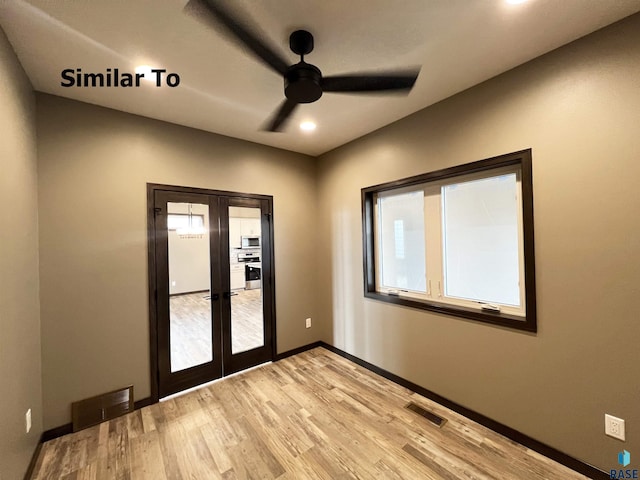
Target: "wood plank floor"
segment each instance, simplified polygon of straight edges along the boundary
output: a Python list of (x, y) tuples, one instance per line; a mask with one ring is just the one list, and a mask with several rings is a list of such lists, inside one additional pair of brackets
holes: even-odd
[[(150, 406), (106, 423), (44, 443), (32, 479), (78, 480), (101, 479), (400, 479), (550, 480), (587, 478), (322, 348), (315, 349), (220, 381), (177, 398)], [(448, 419), (443, 428), (438, 428), (405, 407), (411, 401)]]
[[(206, 292), (170, 296), (170, 303), (171, 366), (173, 372), (181, 370), (210, 361), (212, 357), (211, 304)], [(264, 332), (261, 289), (239, 290), (231, 298), (232, 311), (231, 315), (232, 353), (238, 353), (262, 346), (264, 342)]]
[(263, 312), (262, 289), (252, 289), (248, 290), (238, 290), (231, 298), (231, 305), (232, 311), (231, 326), (232, 354), (239, 353), (259, 347), (264, 346), (264, 331)]

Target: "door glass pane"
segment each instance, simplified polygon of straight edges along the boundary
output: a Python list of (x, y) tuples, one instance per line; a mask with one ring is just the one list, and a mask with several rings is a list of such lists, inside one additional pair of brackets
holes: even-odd
[(230, 278), (231, 292), (231, 353), (235, 354), (264, 346), (264, 325), (263, 316), (261, 244), (262, 240), (260, 208), (255, 208), (230, 206), (229, 211)]
[(171, 371), (174, 372), (213, 361), (213, 354), (210, 288), (209, 208), (207, 204), (168, 203), (168, 247), (170, 310), (170, 347)]
[(388, 288), (426, 292), (425, 234), (424, 223), (424, 194), (423, 189), (413, 192), (380, 196), (378, 201), (379, 209), (379, 232), (382, 286)]
[(442, 188), (445, 295), (472, 300), (516, 306), (520, 305), (517, 183), (515, 174), (508, 174), (495, 177), (449, 185)]

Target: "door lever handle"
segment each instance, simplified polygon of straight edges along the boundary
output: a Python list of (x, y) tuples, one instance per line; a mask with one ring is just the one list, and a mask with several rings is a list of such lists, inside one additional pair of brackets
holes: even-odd
[(223, 298), (226, 300), (230, 299), (231, 295), (231, 292), (223, 292)]
[(217, 293), (215, 293), (211, 295), (211, 299), (212, 301), (216, 301), (219, 300), (219, 294)]

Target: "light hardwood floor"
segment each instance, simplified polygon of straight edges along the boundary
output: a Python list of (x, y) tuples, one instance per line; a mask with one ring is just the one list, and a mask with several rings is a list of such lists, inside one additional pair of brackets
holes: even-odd
[[(208, 293), (191, 293), (193, 294), (177, 295), (170, 297), (170, 311), (171, 359), (172, 371), (177, 371), (207, 362), (212, 360), (211, 329), (211, 304), (207, 297)], [(232, 353), (237, 353), (262, 346), (264, 342), (264, 334), (261, 289), (239, 291), (231, 297), (232, 315), (231, 323), (232, 341)]]
[(264, 345), (264, 327), (263, 316), (262, 289), (252, 289), (250, 290), (239, 290), (236, 295), (231, 297), (232, 313), (231, 325), (232, 345), (232, 353), (235, 354), (255, 348), (260, 347)]
[[(228, 378), (180, 397), (154, 405), (92, 428), (47, 442), (43, 447), (32, 479), (151, 479), (387, 479), (566, 480), (587, 478), (322, 348), (316, 349)], [(410, 400), (448, 419), (441, 429), (404, 407)]]

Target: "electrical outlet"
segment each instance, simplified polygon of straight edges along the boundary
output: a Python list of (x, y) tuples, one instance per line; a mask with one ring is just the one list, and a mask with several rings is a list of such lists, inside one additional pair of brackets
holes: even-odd
[(26, 433), (29, 433), (31, 429), (32, 426), (31, 409), (28, 409), (25, 415), (25, 425)]
[(311, 328), (311, 322), (312, 322), (311, 318), (307, 318), (306, 321), (306, 329)]
[(606, 414), (605, 415), (605, 434), (612, 437), (620, 440), (625, 441), (625, 420)]
[(172, 287), (175, 287), (176, 285), (176, 281), (172, 281), (171, 283)]

